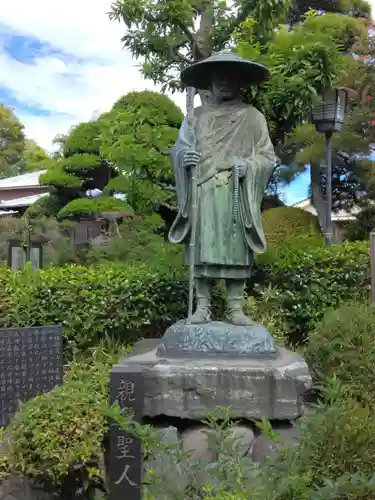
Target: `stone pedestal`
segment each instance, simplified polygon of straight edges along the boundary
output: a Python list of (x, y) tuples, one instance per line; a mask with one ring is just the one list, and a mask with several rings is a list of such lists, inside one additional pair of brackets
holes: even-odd
[[(194, 342), (175, 343), (181, 334), (181, 326), (175, 327), (176, 336), (167, 337), (156, 347), (145, 352), (138, 349), (138, 353), (127, 358), (113, 368), (118, 374), (126, 367), (131, 370), (131, 364), (141, 369), (144, 379), (144, 415), (148, 417), (166, 416), (199, 421), (219, 406), (231, 408), (231, 414), (234, 418), (245, 419), (294, 420), (303, 415), (302, 394), (311, 387), (312, 382), (306, 362), (301, 356), (284, 348), (278, 348), (277, 355), (268, 337), (262, 336), (266, 341), (262, 343), (251, 341), (252, 345), (268, 347), (268, 357), (261, 357), (258, 352), (244, 354), (245, 348), (242, 342), (242, 351), (235, 355), (235, 344), (231, 344), (231, 355), (226, 356), (216, 347), (216, 355), (212, 354), (212, 349), (201, 350), (199, 355), (192, 356)], [(216, 329), (220, 338), (225, 338), (222, 334), (230, 325)], [(199, 327), (213, 330), (213, 322)], [(184, 349), (190, 350), (190, 355), (183, 356), (180, 352)], [(213, 338), (207, 338), (207, 344), (213, 345)], [(182, 332), (188, 331), (182, 327)], [(162, 355), (169, 352), (169, 356)]]
[[(276, 346), (271, 335), (260, 325), (241, 327), (219, 322), (213, 322), (202, 325), (186, 325), (183, 321), (169, 327), (162, 340), (146, 339), (135, 344), (132, 354), (113, 368), (111, 381), (117, 380), (117, 398), (135, 402), (140, 397), (143, 405), (143, 415), (148, 423), (161, 428), (174, 443), (170, 453), (156, 452), (147, 458), (147, 467), (164, 478), (160, 484), (164, 495), (166, 487), (180, 488), (181, 498), (188, 487), (200, 487), (206, 479), (207, 470), (212, 472), (212, 478), (216, 480), (215, 469), (222, 458), (234, 455), (236, 460), (248, 461), (249, 475), (269, 457), (293, 445), (298, 437), (298, 428), (292, 424), (304, 414), (303, 392), (311, 388), (312, 382), (306, 362), (296, 353)], [(218, 448), (211, 445), (212, 434), (202, 422), (206, 415), (220, 407), (230, 407), (230, 413), (235, 421), (226, 439), (222, 440)], [(279, 436), (278, 443), (274, 442), (259, 430), (253, 421), (267, 418)], [(135, 390), (131, 380), (132, 373), (142, 378), (142, 392)], [(188, 461), (181, 459), (181, 451), (188, 455)], [(155, 485), (149, 491), (156, 497)], [(199, 479), (199, 471), (204, 472), (204, 478)]]
[(183, 320), (176, 323), (167, 329), (156, 352), (158, 357), (177, 358), (193, 357), (198, 358), (220, 358), (229, 360), (235, 358), (276, 358), (278, 354), (278, 349), (271, 334), (261, 325), (255, 323), (249, 326), (237, 326), (224, 322), (214, 321), (204, 324), (188, 324)]

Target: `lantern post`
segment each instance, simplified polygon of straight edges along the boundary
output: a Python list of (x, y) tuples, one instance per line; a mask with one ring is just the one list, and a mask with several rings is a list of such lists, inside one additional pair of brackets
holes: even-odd
[(326, 150), (325, 159), (327, 180), (326, 185), (326, 222), (324, 230), (325, 246), (331, 246), (333, 238), (332, 213), (332, 138), (334, 133), (342, 130), (344, 123), (348, 99), (348, 92), (346, 88), (336, 87), (330, 89), (323, 95), (321, 103), (316, 106), (313, 115), (313, 122), (317, 131), (325, 134), (326, 142)]

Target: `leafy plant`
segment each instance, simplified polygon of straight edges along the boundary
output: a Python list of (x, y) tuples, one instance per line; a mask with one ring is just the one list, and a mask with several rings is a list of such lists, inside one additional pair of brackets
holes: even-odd
[(130, 206), (122, 200), (106, 196), (102, 196), (98, 198), (80, 198), (73, 200), (66, 205), (58, 212), (57, 217), (60, 219), (78, 219), (82, 217), (88, 217), (97, 215), (103, 212), (116, 212), (132, 214), (132, 210)]
[[(14, 274), (0, 268), (0, 282), (3, 286), (5, 303), (0, 305), (0, 325), (4, 327), (31, 326), (57, 324), (62, 324), (67, 356), (77, 349), (82, 350), (94, 345), (107, 334), (128, 343), (141, 336), (150, 336), (157, 337), (164, 333), (166, 327), (186, 314), (187, 292), (187, 283), (176, 274), (172, 277), (169, 269), (149, 269), (147, 265), (136, 264), (128, 266), (121, 264), (106, 264), (90, 267), (74, 266), (44, 269), (35, 272), (31, 280), (24, 270)], [(20, 302), (20, 296), (27, 298), (27, 303)]]
[(363, 296), (368, 296), (370, 273), (370, 259), (368, 243), (364, 242), (359, 242), (327, 247), (318, 247), (299, 251), (292, 248), (284, 248), (271, 258), (259, 259), (256, 263), (253, 281), (249, 284), (253, 286), (252, 293), (261, 300), (265, 293), (286, 324), (289, 340), (300, 344), (307, 338), (309, 330), (315, 322), (320, 320), (327, 309), (338, 306), (341, 302)]
[(375, 347), (374, 343), (375, 327), (375, 306), (369, 302), (345, 302), (338, 308), (327, 311), (322, 320), (316, 324), (314, 329), (310, 332), (309, 341), (305, 349), (306, 358), (317, 380), (321, 382), (328, 377), (335, 377), (350, 390), (351, 396), (367, 405), (375, 408), (375, 386), (373, 382), (375, 375)]
[(102, 117), (103, 125), (101, 135), (101, 154), (110, 162), (117, 167), (119, 175), (108, 182), (104, 192), (109, 194), (118, 193), (125, 193), (128, 201), (137, 214), (149, 214), (155, 211), (164, 217), (165, 212), (172, 212), (169, 219), (177, 214), (176, 194), (171, 163), (169, 155), (164, 154), (173, 146), (178, 134), (178, 129), (183, 119), (183, 114), (177, 105), (165, 95), (156, 92), (144, 91), (142, 92), (132, 92), (120, 98), (113, 106), (111, 111)]
[(287, 326), (283, 318), (281, 309), (274, 304), (272, 290), (265, 290), (261, 298), (250, 296), (245, 301), (244, 312), (255, 321), (259, 323), (269, 330), (275, 339), (278, 345), (283, 345), (288, 340), (287, 333)]
[(142, 264), (147, 263), (148, 266), (156, 271), (161, 272), (164, 270), (177, 275), (182, 272), (183, 264), (183, 249), (182, 245), (173, 245), (167, 242), (164, 235), (165, 229), (164, 223), (160, 216), (154, 214), (148, 217), (141, 217), (137, 216), (125, 219), (119, 226), (119, 230), (118, 234), (111, 235), (107, 240), (105, 245), (93, 245), (87, 256), (87, 262), (91, 263), (116, 262), (130, 264)]
[(325, 381), (326, 386), (323, 392), (323, 399), (309, 416), (301, 420), (299, 442), (288, 453), (280, 455), (274, 465), (272, 479), (276, 493), (275, 500), (296, 500), (353, 499), (373, 499), (375, 490), (375, 478), (373, 470), (373, 457), (375, 442), (373, 435), (374, 431), (374, 422), (371, 409), (352, 399), (349, 389), (334, 378)]
[(277, 207), (265, 211), (262, 216), (262, 223), (265, 234), (268, 247), (271, 253), (276, 251), (280, 248), (287, 247), (292, 247), (299, 250), (311, 248), (311, 246), (322, 246), (322, 238), (317, 217), (301, 209), (294, 207)]
[(96, 488), (103, 490), (103, 441), (107, 426), (106, 416), (102, 411), (101, 406), (106, 405), (108, 381), (111, 367), (128, 350), (118, 345), (103, 343), (88, 353), (91, 359), (79, 358), (68, 367), (64, 380), (64, 384), (48, 393), (37, 397), (22, 406), (7, 429), (3, 431), (4, 437), (11, 443), (9, 455), (0, 463), (2, 475), (9, 473), (25, 475), (46, 491), (62, 494), (62, 498), (72, 498), (72, 493), (86, 490), (87, 498)]
[[(109, 409), (107, 399), (107, 385), (110, 367), (124, 352), (118, 345), (104, 345), (90, 352), (92, 359), (79, 357), (70, 366), (65, 377), (65, 385), (27, 403), (22, 407), (4, 435), (13, 444), (0, 463), (0, 474), (14, 473), (23, 475), (48, 491), (58, 493), (64, 498), (78, 498), (89, 500), (96, 498), (108, 499), (104, 476), (103, 457), (107, 417), (114, 419), (123, 428), (129, 430), (142, 441), (145, 469), (143, 493), (145, 500), (203, 500), (304, 500), (372, 499), (375, 492), (375, 477), (373, 473), (373, 459), (375, 443), (375, 425), (371, 409), (352, 399), (347, 387), (334, 379), (327, 381), (323, 399), (299, 424), (300, 438), (296, 444), (271, 458), (260, 468), (240, 452), (240, 444), (232, 432), (234, 423), (228, 408), (218, 408), (204, 419), (209, 442), (217, 462), (211, 464), (206, 460), (195, 460), (177, 444), (171, 444), (160, 429), (133, 422), (130, 414), (122, 412), (117, 404)], [(258, 422), (260, 428), (270, 434), (271, 439), (279, 439), (268, 421)]]

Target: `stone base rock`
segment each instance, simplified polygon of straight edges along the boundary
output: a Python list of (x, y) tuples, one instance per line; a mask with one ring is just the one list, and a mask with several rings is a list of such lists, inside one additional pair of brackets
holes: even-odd
[(266, 435), (261, 433), (255, 438), (247, 455), (256, 463), (263, 463), (268, 458), (276, 456), (279, 452), (287, 449), (296, 444), (299, 437), (299, 428), (291, 423), (284, 422), (283, 425), (272, 429), (277, 435), (277, 441), (274, 441)]
[(158, 357), (177, 358), (191, 356), (203, 358), (210, 357), (218, 357), (229, 359), (234, 357), (237, 359), (241, 357), (250, 358), (265, 358), (267, 357), (276, 358), (278, 354), (278, 350), (271, 334), (261, 324), (254, 324), (250, 326), (238, 326), (228, 323), (215, 321), (203, 324), (194, 324), (188, 325), (184, 320), (176, 323), (168, 328), (156, 352)]
[(211, 462), (216, 462), (219, 457), (220, 451), (224, 450), (228, 448), (237, 452), (241, 458), (250, 454), (255, 437), (253, 430), (251, 426), (241, 425), (238, 424), (233, 426), (227, 438), (220, 443), (211, 442), (212, 433), (204, 426), (198, 426), (187, 429), (181, 433), (181, 437), (183, 452), (188, 453), (191, 460), (207, 460)]
[(220, 407), (231, 407), (232, 418), (283, 420), (295, 420), (303, 414), (302, 394), (311, 387), (312, 382), (306, 362), (300, 355), (283, 348), (279, 348), (279, 355), (276, 359), (216, 358), (180, 358), (174, 359), (157, 357), (156, 349), (125, 358), (122, 363), (113, 367), (113, 371), (120, 373), (126, 367), (131, 368), (132, 363), (143, 371), (144, 379), (144, 416), (155, 417), (162, 415), (200, 421), (209, 413)]

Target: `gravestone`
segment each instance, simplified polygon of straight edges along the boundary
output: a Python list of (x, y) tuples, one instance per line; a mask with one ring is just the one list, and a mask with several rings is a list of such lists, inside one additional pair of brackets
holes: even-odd
[(39, 269), (43, 267), (43, 243), (36, 241), (30, 241), (27, 243), (23, 243), (22, 241), (13, 239), (8, 241), (8, 266), (13, 270), (17, 271), (23, 268), (28, 260), (29, 260), (33, 269)]
[[(110, 451), (108, 472), (109, 500), (141, 500), (141, 488), (143, 467), (142, 460), (141, 440), (135, 438), (133, 434), (123, 429), (115, 422), (111, 420), (110, 427), (109, 452)], [(110, 404), (113, 405), (116, 401), (122, 411), (130, 411), (133, 415), (133, 420), (139, 422), (143, 416), (144, 398), (143, 375), (140, 367), (133, 365), (130, 370), (113, 368), (110, 383)]]
[(25, 402), (43, 393), (50, 391), (57, 385), (62, 383), (63, 368), (62, 361), (62, 330), (60, 326), (45, 326), (41, 327), (13, 328), (0, 328), (0, 427), (7, 426), (18, 408), (20, 402)]

